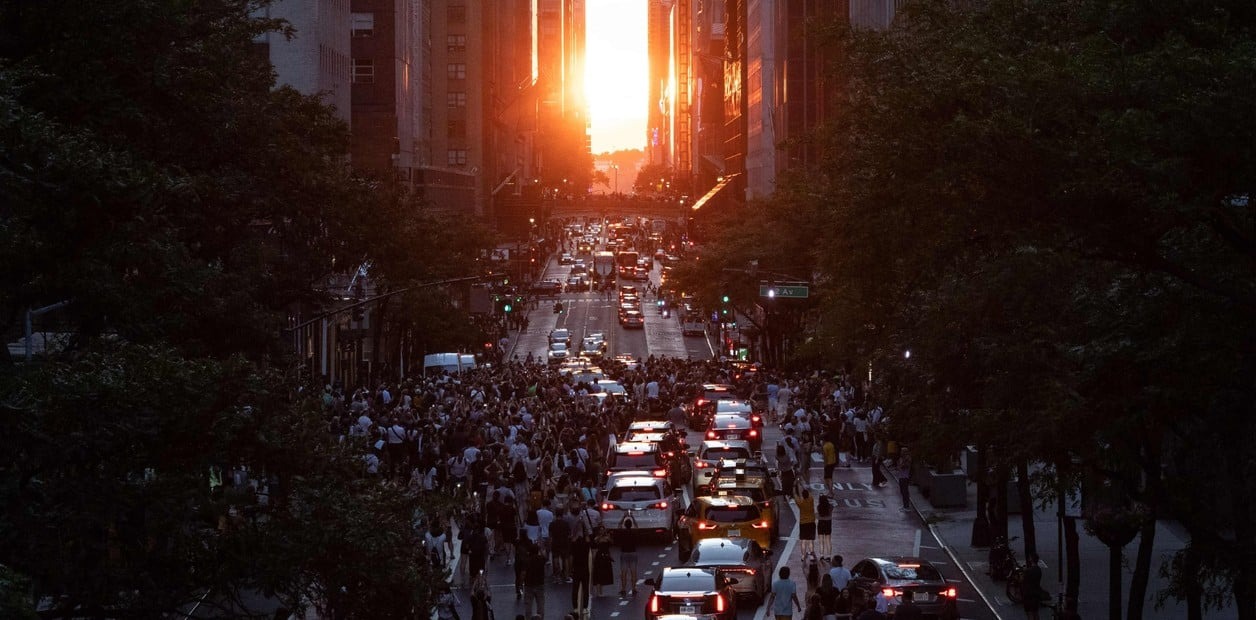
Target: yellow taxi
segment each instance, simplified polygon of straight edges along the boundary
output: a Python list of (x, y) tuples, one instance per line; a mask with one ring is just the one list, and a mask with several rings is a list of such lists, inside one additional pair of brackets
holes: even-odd
[(755, 541), (764, 548), (771, 548), (775, 524), (768, 510), (761, 508), (759, 503), (747, 496), (711, 496), (695, 498), (678, 522), (680, 557), (686, 562), (696, 541), (711, 538), (742, 538)]
[(765, 520), (768, 524), (769, 540), (776, 540), (779, 536), (779, 518), (780, 502), (776, 501), (774, 485), (768, 476), (740, 470), (735, 474), (727, 470), (717, 470), (706, 492), (712, 497), (747, 497), (760, 508), (761, 520)]

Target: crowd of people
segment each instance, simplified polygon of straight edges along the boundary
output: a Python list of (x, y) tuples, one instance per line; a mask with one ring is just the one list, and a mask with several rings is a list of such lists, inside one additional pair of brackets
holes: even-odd
[[(571, 609), (616, 589), (622, 597), (635, 594), (635, 543), (631, 536), (610, 536), (597, 509), (608, 455), (633, 419), (670, 415), (684, 424), (683, 404), (699, 397), (705, 383), (731, 384), (738, 397), (758, 401), (784, 435), (774, 452), (782, 491), (798, 500), (803, 518), (803, 553), (831, 555), (832, 506), (826, 493), (814, 498), (807, 489), (812, 452), (824, 454), (824, 478), (830, 482), (835, 468), (881, 458), (876, 432), (884, 418), (880, 408), (865, 406), (865, 389), (845, 373), (780, 374), (741, 365), (651, 357), (630, 365), (606, 359), (600, 368), (626, 388), (626, 397), (601, 400), (587, 397), (594, 389), (544, 364), (530, 361), (507, 361), (454, 376), (413, 377), (403, 383), (345, 392), (329, 385), (323, 393), (329, 432), (342, 441), (358, 441), (369, 448), (362, 458), (365, 474), (417, 494), (440, 492), (456, 498), (464, 508), (451, 515), (433, 515), (424, 527), (428, 555), (437, 565), (447, 565), (457, 552), (461, 557), (453, 583), (470, 589), (473, 610), (491, 608), (485, 569), (490, 561), (515, 568), (515, 598), (521, 601), (527, 616), (545, 615), (547, 582), (571, 584)], [(619, 550), (620, 575), (614, 574), (613, 550)]]

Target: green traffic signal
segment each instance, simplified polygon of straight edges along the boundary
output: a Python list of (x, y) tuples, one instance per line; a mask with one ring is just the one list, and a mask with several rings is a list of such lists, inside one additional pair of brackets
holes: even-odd
[(722, 295), (722, 303), (728, 303), (729, 301), (729, 297), (728, 295), (724, 295), (723, 297)]
[(512, 311), (512, 305), (508, 303), (509, 304), (505, 304), (503, 308), (504, 312), (508, 313)]

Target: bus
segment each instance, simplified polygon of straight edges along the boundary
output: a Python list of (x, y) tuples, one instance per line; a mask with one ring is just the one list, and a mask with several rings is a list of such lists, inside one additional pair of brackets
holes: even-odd
[(616, 259), (617, 270), (620, 276), (631, 278), (634, 277), (634, 273), (638, 263), (639, 256), (638, 252), (630, 250), (617, 252)]

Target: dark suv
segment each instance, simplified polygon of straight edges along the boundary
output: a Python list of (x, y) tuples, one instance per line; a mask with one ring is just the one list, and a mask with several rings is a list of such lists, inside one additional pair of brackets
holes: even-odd
[(691, 429), (698, 430), (706, 430), (715, 414), (715, 401), (723, 399), (736, 399), (735, 387), (727, 384), (703, 384), (700, 391), (690, 404), (687, 410), (688, 424)]
[(645, 620), (656, 620), (663, 616), (680, 614), (693, 617), (710, 618), (714, 620), (736, 620), (736, 594), (732, 588), (739, 580), (727, 577), (716, 568), (692, 567), (672, 567), (663, 569), (657, 578), (646, 579), (645, 583), (655, 588), (646, 606)]

